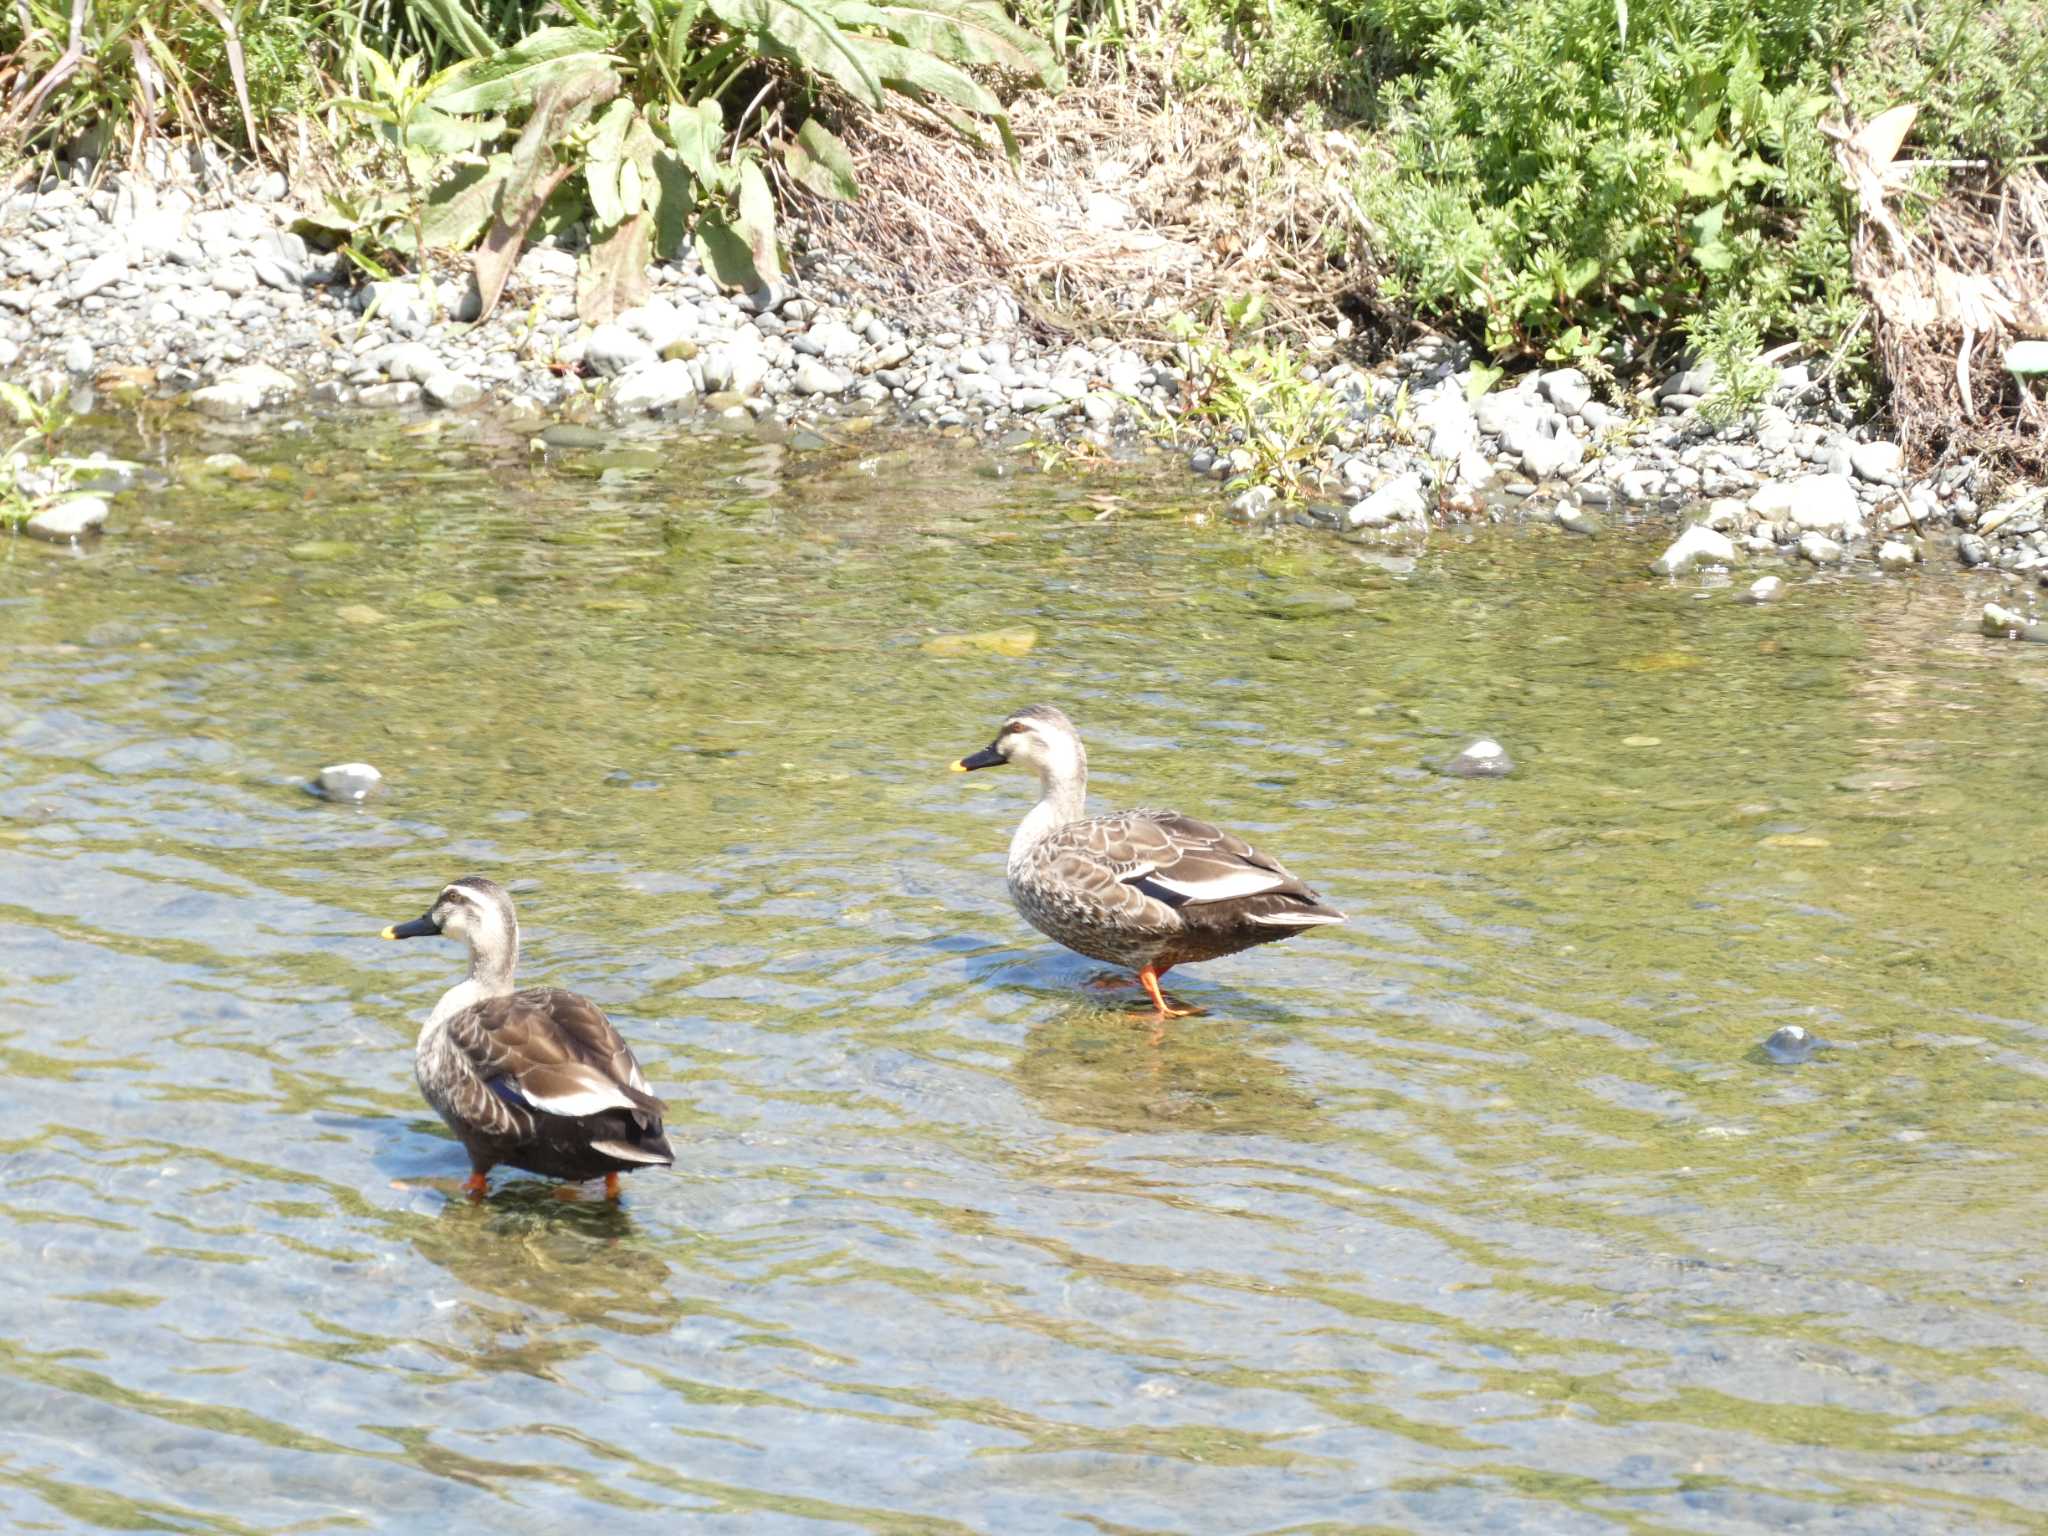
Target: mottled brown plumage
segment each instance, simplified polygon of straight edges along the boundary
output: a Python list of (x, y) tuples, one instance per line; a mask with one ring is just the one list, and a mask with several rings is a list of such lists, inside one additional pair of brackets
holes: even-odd
[(392, 938), (442, 934), (466, 940), (472, 956), (470, 976), (443, 996), (420, 1033), (414, 1070), (423, 1094), (462, 1142), (472, 1161), (471, 1189), (479, 1190), (490, 1168), (503, 1164), (567, 1181), (605, 1177), (614, 1193), (617, 1173), (674, 1162), (662, 1128), (663, 1104), (651, 1092), (633, 1053), (595, 1003), (561, 989), (511, 990), (519, 943), (516, 916), (509, 896), (492, 881), (470, 876), (444, 888), (433, 908), (420, 919), (384, 930)]
[(1043, 796), (1018, 829), (1009, 849), (1008, 884), (1014, 903), (1035, 928), (1081, 954), (1134, 970), (1163, 1015), (1175, 1014), (1158, 990), (1157, 979), (1173, 966), (1210, 959), (1292, 936), (1303, 928), (1339, 922), (1344, 918), (1277, 862), (1225, 830), (1176, 812), (1139, 810), (1085, 819), (1086, 755), (1077, 732), (1062, 711), (1038, 704), (1011, 715), (989, 747), (955, 764), (964, 770), (1017, 762), (1037, 770)]

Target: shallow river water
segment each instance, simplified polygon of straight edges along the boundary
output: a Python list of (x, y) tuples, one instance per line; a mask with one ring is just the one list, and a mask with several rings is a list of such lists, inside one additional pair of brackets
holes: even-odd
[[(10, 1531), (1731, 1532), (1998, 1532), (2048, 1529), (2048, 1009), (2041, 872), (2048, 650), (1979, 639), (1960, 579), (1814, 579), (1769, 608), (1643, 574), (1654, 545), (1512, 530), (1436, 536), (1410, 570), (1332, 541), (1193, 525), (1183, 478), (988, 474), (979, 456), (859, 437), (808, 450), (721, 434), (544, 452), (519, 437), (338, 428), (178, 446), (175, 479), (86, 555), (0, 543), (0, 1524)], [(1348, 925), (1171, 976), (1174, 995), (1205, 1010), (1152, 1039), (1135, 993), (1086, 987), (1101, 969), (1040, 939), (1007, 906), (1002, 851), (1033, 790), (1020, 773), (946, 774), (1013, 706), (1058, 701), (1088, 735), (1098, 805), (1174, 804), (1252, 836), (1351, 914)], [(411, 1082), (417, 1022), (463, 965), (455, 945), (375, 940), (465, 872), (504, 880), (521, 902), (525, 981), (573, 986), (606, 1004), (671, 1105), (677, 1167), (633, 1176), (618, 1208), (501, 1170), (485, 1203), (459, 1197), (466, 1163)], [(359, 810), (308, 796), (309, 772), (354, 757), (383, 769), (388, 792)], [(1482, 732), (1509, 744), (1515, 778), (1464, 782), (1422, 768)], [(1789, 1022), (1832, 1045), (1791, 1066), (1758, 1048)], [(230, 445), (251, 468), (196, 467)]]

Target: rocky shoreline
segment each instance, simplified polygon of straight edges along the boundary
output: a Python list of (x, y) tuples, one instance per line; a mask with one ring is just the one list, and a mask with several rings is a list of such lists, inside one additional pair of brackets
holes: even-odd
[[(1610, 518), (1664, 515), (1687, 525), (1656, 567), (1667, 575), (1753, 556), (1904, 570), (1935, 553), (1935, 534), (1952, 535), (1953, 559), (2048, 581), (2048, 487), (2021, 488), (1994, 498), (1979, 467), (1965, 462), (1909, 483), (1899, 449), (1839, 420), (1803, 365), (1782, 368), (1766, 404), (1720, 428), (1700, 415), (1714, 377), (1700, 368), (1674, 375), (1635, 413), (1605, 403), (1576, 369), (1532, 373), (1469, 402), (1464, 348), (1432, 338), (1369, 370), (1329, 350), (1302, 370), (1341, 408), (1319, 451), (1320, 493), (1303, 505), (1254, 480), (1258, 462), (1239, 440), (1201, 432), (1180, 413), (1185, 357), (1108, 342), (1045, 344), (1022, 326), (1015, 302), (991, 293), (966, 306), (884, 304), (881, 284), (845, 260), (819, 259), (783, 289), (729, 297), (690, 258), (652, 270), (652, 298), (613, 322), (589, 328), (576, 316), (574, 255), (545, 245), (524, 253), (501, 305), (480, 325), (473, 282), (354, 281), (345, 257), (311, 248), (291, 227), (299, 213), (279, 172), (238, 174), (210, 153), (151, 145), (147, 167), (96, 177), (86, 161), (0, 196), (0, 374), (42, 400), (95, 394), (175, 396), (209, 416), (234, 419), (290, 404), (425, 412), (493, 409), (515, 417), (632, 420), (710, 411), (783, 420), (857, 410), (1000, 441), (1065, 439), (1100, 451), (1171, 433), (1193, 472), (1221, 483), (1218, 511), (1250, 525), (1288, 520), (1361, 540), (1412, 538), (1436, 522), (1526, 517), (1593, 534)], [(36, 534), (75, 539), (106, 522), (104, 501), (65, 494), (62, 476), (21, 456), (13, 468)]]

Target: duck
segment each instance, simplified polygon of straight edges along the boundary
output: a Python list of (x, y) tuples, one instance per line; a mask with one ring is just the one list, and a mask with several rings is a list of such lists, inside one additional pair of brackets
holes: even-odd
[(1064, 711), (1039, 703), (1011, 713), (988, 746), (951, 764), (961, 773), (1013, 763), (1038, 775), (1041, 796), (1019, 825), (1008, 848), (1007, 883), (1013, 902), (1025, 920), (1058, 943), (1087, 957), (1134, 971), (1161, 1020), (1188, 1016), (1198, 1010), (1176, 1007), (1161, 993), (1160, 980), (1173, 967), (1214, 959), (1346, 919), (1276, 860), (1210, 823), (1172, 811), (1140, 810), (1086, 817), (1087, 757), (1079, 732)]
[(464, 1146), (473, 1169), (463, 1188), (474, 1199), (486, 1194), (490, 1169), (504, 1165), (566, 1182), (604, 1178), (607, 1198), (619, 1199), (621, 1174), (652, 1166), (673, 1166), (673, 1152), (663, 1130), (664, 1103), (653, 1095), (636, 1057), (596, 1003), (576, 993), (556, 988), (514, 989), (520, 934), (513, 901), (504, 888), (488, 878), (467, 875), (444, 886), (424, 916), (382, 929), (384, 940), (442, 936), (466, 943), (471, 961), (468, 976), (441, 996), (419, 1033), (414, 1072), (422, 1094)]

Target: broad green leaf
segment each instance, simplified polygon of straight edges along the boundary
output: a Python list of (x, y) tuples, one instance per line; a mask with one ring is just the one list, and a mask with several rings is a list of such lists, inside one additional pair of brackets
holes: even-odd
[(609, 228), (618, 224), (638, 207), (627, 207), (622, 194), (621, 180), (626, 136), (639, 111), (631, 100), (623, 97), (612, 101), (599, 119), (584, 149), (584, 175), (594, 217), (598, 228)]
[(610, 68), (619, 61), (607, 52), (605, 35), (581, 27), (540, 29), (509, 48), (483, 58), (473, 59), (448, 71), (429, 98), (430, 104), (442, 111), (460, 113), (520, 108), (535, 103), (543, 90), (593, 68)]
[(720, 211), (706, 208), (698, 218), (695, 231), (695, 246), (704, 267), (726, 289), (750, 290), (761, 286), (762, 277), (756, 268), (747, 243)]
[(498, 194), (511, 170), (511, 155), (503, 153), (492, 156), (485, 164), (466, 164), (458, 167), (430, 191), (422, 214), (421, 233), (425, 244), (432, 249), (463, 250), (474, 244), (493, 218)]
[(701, 0), (684, 0), (667, 26), (666, 34), (662, 39), (667, 66), (671, 75), (680, 78), (690, 57), (690, 35), (703, 11)]
[(859, 195), (853, 163), (843, 143), (815, 118), (805, 120), (794, 139), (785, 147), (785, 162), (792, 179), (818, 196), (838, 201), (852, 201)]
[(412, 0), (412, 8), (423, 14), (431, 27), (452, 52), (471, 57), (486, 55), (495, 50), (495, 41), (463, 0)]
[(956, 104), (975, 114), (993, 120), (1006, 118), (1001, 104), (989, 90), (961, 70), (933, 56), (889, 41), (852, 33), (844, 39), (861, 55), (863, 62), (891, 88), (903, 92), (905, 85)]
[(761, 51), (829, 80), (862, 104), (879, 110), (883, 93), (881, 76), (854, 45), (863, 39), (846, 32), (809, 0), (706, 0), (711, 13), (730, 28), (753, 35)]
[(1033, 34), (1011, 21), (1000, 7), (977, 0), (904, 0), (904, 4), (872, 3), (868, 0), (836, 0), (825, 7), (842, 26), (865, 25), (883, 28), (898, 42), (957, 64), (994, 67), (1009, 70), (1055, 89), (1064, 83), (1064, 75), (1051, 51)]
[(437, 156), (449, 156), (465, 153), (505, 134), (505, 121), (499, 117), (477, 119), (452, 116), (423, 105), (410, 114), (402, 125), (406, 146)]
[(645, 300), (648, 290), (647, 271), (650, 259), (650, 220), (645, 213), (636, 213), (619, 224), (611, 233), (594, 243), (579, 263), (577, 302), (578, 316), (589, 324), (602, 324)]
[(666, 119), (668, 138), (686, 167), (702, 183), (711, 184), (716, 177), (713, 168), (718, 162), (725, 132), (722, 111), (717, 101), (708, 97), (692, 105), (670, 104)]
[(583, 74), (545, 86), (510, 156), (510, 165), (498, 198), (496, 219), (473, 261), (482, 302), (480, 319), (495, 307), (529, 230), (553, 194), (575, 167), (558, 163), (552, 147), (580, 125), (596, 107), (617, 95), (620, 81), (608, 67), (588, 70)]
[(664, 260), (670, 259), (680, 250), (696, 206), (696, 183), (679, 157), (673, 151), (661, 150), (654, 156), (651, 171), (654, 189), (653, 232), (656, 252)]
[(765, 279), (773, 281), (781, 276), (781, 266), (775, 228), (775, 209), (772, 191), (758, 159), (750, 156), (740, 163), (737, 228), (747, 244), (755, 266)]

